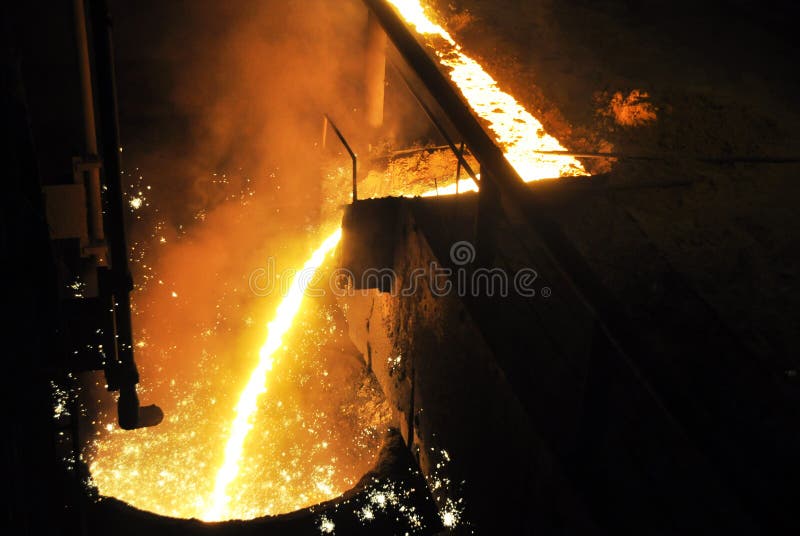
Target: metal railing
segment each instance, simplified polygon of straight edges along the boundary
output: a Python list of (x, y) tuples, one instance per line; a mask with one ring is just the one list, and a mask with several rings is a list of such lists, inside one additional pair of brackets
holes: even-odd
[(349, 144), (344, 136), (333, 121), (328, 114), (323, 114), (323, 132), (322, 145), (325, 149), (326, 141), (326, 137), (328, 125), (331, 127), (338, 138), (351, 157), (352, 165), (352, 202), (354, 203), (358, 200), (357, 181), (357, 156)]

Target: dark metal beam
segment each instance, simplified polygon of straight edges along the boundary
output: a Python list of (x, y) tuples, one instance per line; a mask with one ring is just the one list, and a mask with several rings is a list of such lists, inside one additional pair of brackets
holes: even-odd
[(156, 425), (163, 419), (163, 411), (156, 405), (140, 406), (136, 388), (139, 381), (139, 375), (134, 358), (133, 337), (130, 306), (130, 293), (133, 289), (133, 280), (129, 269), (124, 217), (125, 208), (122, 191), (116, 82), (114, 64), (111, 20), (105, 0), (94, 0), (90, 3), (93, 34), (98, 96), (98, 113), (104, 181), (106, 187), (104, 224), (109, 244), (111, 262), (109, 307), (114, 318), (115, 354), (111, 356), (105, 370), (109, 390), (119, 390), (118, 415), (119, 424), (124, 430)]

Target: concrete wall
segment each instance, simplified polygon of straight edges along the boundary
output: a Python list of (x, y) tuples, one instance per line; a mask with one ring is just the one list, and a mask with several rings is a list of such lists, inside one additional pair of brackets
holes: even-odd
[(399, 211), (395, 237), (385, 237), (395, 245), (394, 268), (397, 275), (393, 293), (359, 289), (341, 300), (349, 322), (351, 339), (366, 358), (393, 407), (404, 438), (414, 454), (444, 515), (453, 514), (459, 526), (466, 521), (481, 534), (486, 530), (503, 528), (519, 535), (539, 530), (556, 531), (562, 529), (592, 531), (592, 524), (585, 509), (565, 478), (547, 447), (538, 435), (525, 410), (465, 306), (457, 296), (435, 297), (426, 283), (407, 296), (398, 296), (398, 290), (407, 287), (408, 275), (413, 268), (428, 267), (437, 260), (408, 207), (403, 205)]
[[(396, 276), (390, 291), (357, 290), (340, 299), (349, 323), (350, 337), (367, 359), (393, 408), (406, 443), (415, 455), (443, 514), (461, 511), (478, 534), (501, 529), (513, 534), (546, 533), (683, 533), (692, 529), (731, 533), (756, 533), (751, 516), (718, 468), (717, 450), (702, 449), (652, 386), (637, 361), (662, 353), (663, 326), (656, 325), (636, 359), (624, 352), (600, 325), (595, 309), (587, 305), (532, 228), (505, 218), (497, 222), (498, 248), (492, 263), (510, 273), (527, 266), (538, 270), (538, 291), (548, 286), (548, 297), (435, 294), (427, 284), (416, 285), (413, 292), (405, 292), (413, 270), (425, 270), (427, 282), (435, 265), (457, 268), (449, 255), (453, 242), (473, 239), (475, 199), (464, 195), (462, 199), (384, 200), (358, 202), (345, 219), (341, 266), (354, 269), (356, 283), (366, 267), (393, 269)], [(672, 387), (685, 388), (684, 378), (675, 378)]]

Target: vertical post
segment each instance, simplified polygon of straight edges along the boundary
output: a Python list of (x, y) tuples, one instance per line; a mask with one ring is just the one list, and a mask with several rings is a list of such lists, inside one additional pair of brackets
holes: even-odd
[[(73, 5), (78, 53), (78, 65), (80, 74), (82, 103), (84, 120), (85, 150), (84, 159), (96, 159), (98, 155), (98, 144), (96, 131), (94, 97), (92, 85), (85, 7), (83, 0), (74, 0)], [(89, 229), (91, 242), (95, 243), (102, 242), (105, 237), (103, 222), (103, 213), (100, 182), (100, 172), (98, 166), (90, 166), (87, 171), (85, 183), (89, 220)]]
[(354, 203), (358, 200), (357, 183), (357, 158), (354, 153), (351, 152), (352, 164), (352, 202)]
[(352, 161), (352, 200), (354, 204), (358, 198), (357, 187), (357, 156), (350, 146), (341, 132), (336, 125), (326, 113), (325, 116), (328, 125), (330, 125), (350, 156)]
[(459, 184), (463, 158), (464, 152), (465, 143), (462, 141), (460, 145), (459, 152), (457, 156), (457, 166), (455, 182), (456, 184), (456, 190), (455, 188), (456, 196), (459, 192)]
[(368, 17), (365, 68), (365, 106), (367, 123), (374, 128), (380, 127), (383, 123), (384, 107), (385, 72), (387, 37), (375, 15), (370, 11)]
[(499, 189), (483, 169), (479, 187), (477, 212), (475, 226), (476, 258), (476, 265), (485, 267), (489, 266), (494, 260), (497, 248), (497, 237), (496, 228), (502, 210)]
[(323, 150), (326, 149), (327, 136), (328, 124), (328, 120), (327, 116), (323, 115), (323, 122), (321, 142), (321, 147)]
[(111, 256), (109, 309), (114, 317), (116, 352), (106, 367), (106, 376), (109, 390), (119, 390), (118, 411), (118, 420), (121, 427), (127, 429), (157, 425), (163, 418), (163, 412), (156, 405), (140, 406), (136, 392), (139, 376), (134, 357), (130, 299), (133, 283), (128, 264), (128, 253), (124, 222), (124, 206), (120, 168), (118, 116), (111, 22), (106, 0), (93, 0), (90, 4), (93, 48), (96, 66), (100, 146), (103, 163), (104, 182), (107, 189), (105, 221)]

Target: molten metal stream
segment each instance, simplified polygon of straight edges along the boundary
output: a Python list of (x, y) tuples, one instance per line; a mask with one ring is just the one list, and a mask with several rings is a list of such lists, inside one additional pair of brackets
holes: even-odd
[(269, 322), (267, 339), (259, 353), (259, 361), (237, 403), (229, 439), (226, 445), (224, 461), (217, 475), (209, 506), (203, 516), (204, 520), (210, 521), (227, 519), (226, 513), (230, 498), (227, 492), (228, 486), (238, 475), (245, 439), (252, 426), (252, 418), (257, 408), (258, 397), (266, 391), (265, 383), (267, 374), (273, 367), (273, 355), (282, 345), (283, 336), (288, 332), (300, 308), (305, 293), (316, 272), (329, 252), (333, 250), (341, 239), (341, 227), (323, 242), (321, 246), (314, 252), (294, 279), (287, 295), (278, 306), (274, 320)]

